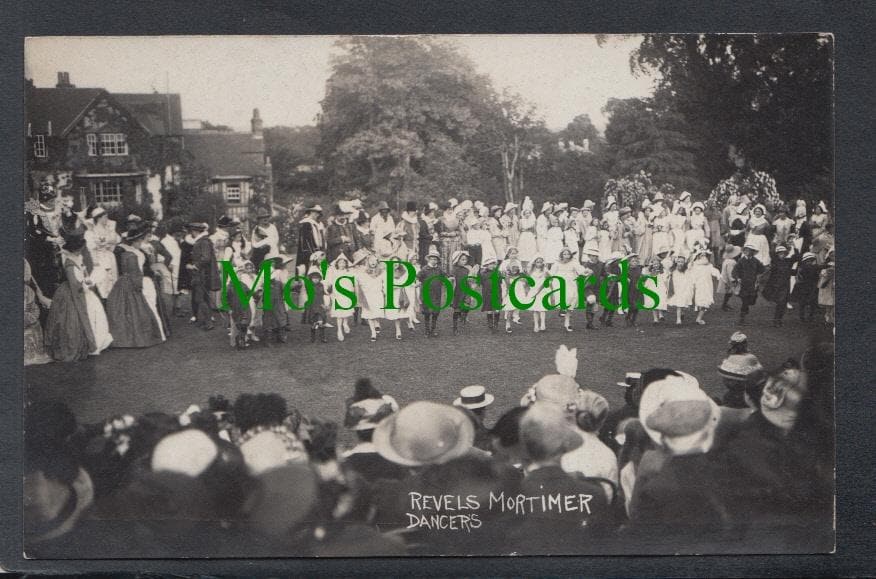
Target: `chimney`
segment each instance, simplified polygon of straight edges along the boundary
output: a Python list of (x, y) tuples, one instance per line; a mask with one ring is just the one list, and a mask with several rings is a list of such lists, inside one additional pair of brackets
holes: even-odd
[(254, 138), (263, 138), (263, 122), (261, 118), (260, 119), (259, 108), (254, 108), (253, 111), (253, 116), (251, 120), (251, 131)]
[(75, 86), (70, 83), (70, 79), (69, 72), (57, 72), (58, 81), (55, 88), (75, 88)]

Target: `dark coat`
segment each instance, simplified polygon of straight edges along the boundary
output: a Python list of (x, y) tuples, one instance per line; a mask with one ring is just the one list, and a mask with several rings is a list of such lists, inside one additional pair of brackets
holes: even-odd
[(818, 286), (820, 271), (821, 267), (817, 264), (815, 260), (808, 260), (798, 265), (797, 278), (797, 282), (792, 293), (792, 299), (795, 303), (802, 304), (817, 304), (818, 298)]
[(206, 288), (209, 291), (218, 291), (221, 287), (221, 281), (219, 275), (218, 265), (212, 240), (207, 236), (203, 236), (196, 241), (192, 249), (191, 263), (199, 269), (191, 271), (193, 285), (199, 285)]
[(419, 262), (422, 264), (426, 264), (426, 256), (428, 253), (430, 245), (433, 243), (434, 233), (434, 228), (429, 226), (427, 222), (421, 218), (418, 221), (418, 236), (417, 241)]
[(743, 301), (749, 305), (753, 305), (756, 301), (757, 295), (757, 281), (759, 277), (766, 270), (762, 262), (755, 257), (748, 258), (743, 255), (739, 259), (733, 269), (732, 274), (732, 279), (740, 281), (740, 289), (739, 296)]
[(52, 298), (56, 290), (63, 280), (64, 272), (61, 266), (60, 252), (54, 244), (47, 239), (50, 235), (43, 221), (43, 217), (26, 212), (25, 219), (25, 256), (30, 264), (33, 277), (40, 289), (46, 297)]
[(136, 254), (120, 246), (115, 249), (120, 276), (107, 298), (106, 311), (110, 332), (113, 337), (112, 347), (148, 347), (162, 343), (162, 329), (152, 312), (142, 292), (144, 273), (140, 267)]
[(775, 303), (785, 302), (789, 299), (790, 289), (790, 279), (793, 266), (796, 260), (796, 257), (789, 257), (781, 258), (774, 255), (769, 266), (767, 280), (762, 291), (763, 297), (769, 301)]
[[(492, 312), (493, 311), (502, 311), (501, 302), (502, 294), (501, 287), (502, 277), (497, 270), (481, 270), (478, 275), (480, 282), (480, 290), (483, 300), (482, 311)], [(494, 308), (492, 302), (494, 298), (493, 285), (492, 279), (495, 277), (497, 281), (496, 294), (496, 298), (499, 302), (499, 308)]]
[(309, 264), (310, 256), (317, 251), (323, 250), (323, 248), (317, 244), (312, 224), (306, 221), (302, 221), (299, 225), (298, 231), (297, 258), (296, 264)]
[(638, 309), (640, 303), (643, 299), (643, 295), (639, 288), (639, 281), (642, 275), (642, 266), (628, 267), (628, 297), (630, 309)]
[(472, 275), (470, 269), (466, 266), (454, 265), (451, 270), (451, 275), (454, 285), (454, 293), (452, 303), (454, 311), (462, 311), (462, 306), (464, 302), (470, 307), (474, 305), (471, 297), (464, 293), (462, 289), (464, 283), (470, 287), (475, 288), (477, 287), (475, 280), (466, 280), (465, 278)]
[(444, 275), (443, 270), (439, 267), (432, 268), (428, 266), (424, 266), (416, 276), (422, 285), (422, 291), (428, 291), (431, 303), (435, 305), (436, 309), (430, 309), (427, 305), (426, 300), (421, 297), (422, 301), (422, 311), (425, 313), (439, 313), (441, 309), (437, 309), (443, 304), (443, 287), (442, 283), (436, 280), (431, 282), (428, 287), (425, 284), (425, 280), (431, 277), (441, 277)]
[(354, 232), (355, 226), (349, 222), (345, 224), (333, 223), (329, 225), (326, 232), (327, 258), (330, 263), (339, 255), (343, 253), (349, 258), (351, 258), (356, 248), (354, 236)]
[(192, 288), (191, 281), (192, 272), (185, 265), (192, 263), (191, 258), (193, 245), (184, 239), (179, 242), (180, 250), (180, 263), (177, 286), (179, 290), (189, 290)]

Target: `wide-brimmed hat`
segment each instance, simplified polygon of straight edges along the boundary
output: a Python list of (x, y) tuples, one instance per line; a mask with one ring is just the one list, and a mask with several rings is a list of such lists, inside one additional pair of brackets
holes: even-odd
[(427, 258), (432, 257), (436, 258), (440, 260), (441, 256), (440, 252), (435, 248), (431, 247), (426, 255)]
[(606, 259), (606, 264), (609, 264), (620, 260), (624, 258), (624, 256), (621, 252), (617, 251), (612, 253), (611, 253), (607, 260)]
[(621, 216), (625, 215), (630, 214), (632, 213), (632, 209), (628, 206), (625, 206), (620, 209), (619, 214)]
[(498, 259), (494, 256), (483, 257), (481, 264), (482, 267), (498, 263)]
[(582, 250), (582, 255), (586, 255), (590, 256), (599, 257), (600, 253), (597, 247), (589, 246), (586, 243), (585, 246)]
[(783, 245), (777, 245), (775, 249), (775, 252), (778, 253), (783, 252), (787, 253), (789, 251), (787, 247)]
[(124, 232), (121, 235), (125, 242), (129, 242), (137, 240), (142, 238), (149, 234), (151, 229), (146, 223), (140, 223), (142, 224), (136, 225)]
[(371, 253), (367, 249), (361, 248), (354, 252), (353, 257), (352, 255), (351, 265), (357, 265), (363, 262)]
[(686, 199), (688, 199), (692, 196), (691, 195), (688, 191), (682, 191), (680, 195), (679, 196), (679, 201)]
[(385, 395), (380, 398), (368, 398), (350, 403), (347, 407), (344, 423), (345, 426), (355, 431), (374, 430), (381, 421), (398, 410), (398, 405), (392, 397)]
[(96, 222), (98, 218), (102, 216), (107, 214), (107, 210), (100, 206), (96, 206), (91, 211), (90, 218)]
[(542, 206), (540, 212), (541, 213), (543, 213), (552, 209), (553, 205), (550, 201), (545, 201)]
[(759, 251), (759, 249), (755, 244), (750, 242), (746, 242), (743, 249), (747, 249), (755, 251), (755, 252)]
[(406, 466), (420, 466), (430, 464), (440, 464), (464, 455), (471, 450), (475, 435), (474, 424), (464, 412), (452, 406), (428, 401), (420, 401), (412, 403), (381, 421), (374, 431), (372, 441), (377, 451), (381, 456), (394, 463)]
[(460, 406), (471, 410), (485, 407), (493, 403), (494, 396), (486, 392), (486, 387), (479, 385), (472, 385), (461, 389), (458, 397), (453, 402), (453, 406)]
[(718, 367), (718, 371), (721, 376), (732, 380), (745, 381), (752, 379), (764, 374), (764, 369), (756, 356), (750, 353), (744, 354), (733, 354), (725, 358)]
[(589, 199), (585, 199), (582, 205), (582, 210), (586, 210), (588, 211), (592, 210), (595, 206), (595, 202)]
[(323, 212), (323, 208), (319, 204), (315, 204), (305, 209), (305, 212), (314, 212), (321, 213)]
[(151, 460), (151, 471), (156, 472), (170, 472), (196, 478), (210, 466), (219, 454), (217, 446), (205, 432), (195, 429), (187, 429), (182, 431), (170, 434), (161, 439), (153, 450)]
[(506, 213), (518, 207), (519, 206), (515, 203), (509, 202), (505, 205), (503, 212)]
[(186, 229), (197, 231), (206, 231), (209, 229), (209, 225), (205, 222), (190, 222), (186, 224)]
[(726, 258), (734, 258), (741, 254), (741, 248), (735, 245), (728, 245), (724, 247), (723, 256)]
[(527, 392), (522, 398), (520, 404), (522, 406), (527, 406), (537, 401), (545, 401), (567, 406), (574, 403), (580, 388), (577, 382), (572, 377), (562, 374), (549, 374), (538, 380)]
[(379, 201), (375, 209), (377, 211), (390, 210), (390, 208), (387, 202), (385, 201)]
[(698, 208), (704, 211), (705, 207), (703, 203), (699, 201), (692, 203), (691, 210)]
[(231, 228), (240, 226), (240, 221), (234, 218), (230, 217), (226, 215), (222, 215), (217, 221), (217, 227), (224, 228)]

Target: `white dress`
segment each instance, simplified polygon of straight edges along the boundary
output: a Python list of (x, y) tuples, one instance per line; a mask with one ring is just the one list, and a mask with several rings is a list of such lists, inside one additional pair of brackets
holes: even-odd
[[(510, 275), (506, 276), (503, 282), (503, 311), (521, 311), (511, 302), (510, 295), (511, 285), (513, 280), (521, 278), (523, 274), (513, 277)], [(527, 296), (529, 288), (525, 281), (518, 281), (514, 286), (514, 295), (519, 303), (527, 303)]]
[(546, 238), (543, 249), (543, 255), (547, 264), (551, 264), (558, 261), (560, 252), (564, 249), (564, 234), (562, 229), (556, 225), (548, 229)]
[(173, 293), (178, 293), (178, 284), (181, 256), (181, 249), (177, 240), (173, 236), (168, 234), (163, 237), (160, 242), (172, 257), (171, 265), (170, 269), (171, 275)]
[(118, 278), (117, 260), (112, 249), (122, 240), (115, 229), (115, 222), (109, 220), (106, 226), (97, 225), (86, 231), (84, 235), (88, 249), (93, 261), (93, 268), (90, 277), (101, 297), (106, 299)]
[(669, 306), (680, 307), (688, 307), (692, 304), (693, 292), (690, 270), (682, 272), (676, 269), (670, 273), (672, 289), (672, 293), (667, 302)]
[(535, 235), (535, 226), (536, 220), (532, 217), (524, 217), (519, 220), (520, 232), (517, 248), (518, 250), (518, 258), (521, 262), (528, 263), (532, 261), (534, 257), (538, 252), (538, 247)]
[[(581, 266), (573, 260), (564, 263), (560, 262), (554, 263), (550, 269), (550, 275), (562, 278), (565, 282), (565, 300), (569, 309), (575, 309), (578, 305), (578, 292), (576, 280), (579, 275), (583, 275)], [(551, 297), (553, 297), (553, 304), (557, 305), (559, 301), (559, 291)], [(552, 285), (551, 290), (556, 290), (559, 286), (559, 282), (555, 281)]]
[[(326, 275), (327, 288), (331, 288), (329, 307), (331, 317), (339, 319), (348, 318), (353, 316), (355, 308), (346, 309), (342, 309), (336, 306), (336, 302), (342, 306), (350, 306), (350, 300), (347, 296), (336, 291), (338, 277), (347, 276), (351, 276), (357, 281), (358, 277), (353, 269), (340, 270), (330, 266)], [(355, 292), (355, 282), (347, 280), (341, 282), (341, 287), (348, 289), (352, 287)]]
[(548, 229), (550, 228), (550, 223), (548, 217), (541, 213), (536, 219), (535, 234), (536, 232), (537, 249), (540, 254), (545, 255), (544, 251), (547, 238)]
[(714, 304), (715, 280), (721, 279), (721, 272), (710, 263), (700, 264), (695, 263), (691, 265), (689, 272), (692, 290), (693, 305), (698, 308), (709, 308)]
[[(534, 301), (533, 305), (529, 309), (529, 311), (539, 312), (543, 312), (547, 311), (543, 303), (543, 298), (550, 291), (543, 286), (548, 274), (547, 268), (540, 270), (532, 270), (529, 275), (534, 279), (535, 285), (528, 289), (526, 298), (528, 303)], [(518, 287), (525, 284), (525, 282), (519, 282)]]
[[(405, 320), (409, 318), (416, 303), (416, 297), (413, 284), (410, 286), (393, 288), (393, 304), (397, 309), (385, 309), (385, 318), (388, 320)], [(405, 275), (401, 278), (396, 278), (395, 283), (399, 284), (405, 281)], [(401, 304), (406, 300), (406, 306), (402, 309)]]
[(372, 275), (364, 271), (359, 272), (356, 276), (359, 304), (362, 309), (362, 319), (368, 320), (384, 318), (385, 312), (384, 308), (385, 302), (385, 272), (378, 270), (377, 275)]
[(765, 267), (770, 265), (771, 261), (769, 240), (765, 234), (769, 226), (769, 222), (764, 218), (752, 217), (748, 223), (748, 227), (749, 231), (745, 241), (746, 244), (753, 244), (758, 250), (756, 257)]

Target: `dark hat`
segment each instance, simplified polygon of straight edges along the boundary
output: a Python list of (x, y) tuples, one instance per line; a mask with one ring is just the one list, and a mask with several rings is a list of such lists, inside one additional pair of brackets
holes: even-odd
[(258, 219), (267, 218), (271, 218), (272, 214), (271, 210), (265, 207), (259, 207), (256, 212), (256, 218)]
[(239, 227), (240, 221), (234, 218), (230, 217), (226, 215), (222, 215), (217, 221), (217, 227), (224, 228), (230, 228)]
[(68, 251), (73, 252), (77, 251), (84, 247), (86, 243), (84, 236), (80, 234), (73, 234), (64, 237), (64, 241), (63, 248)]
[(386, 201), (380, 201), (377, 205), (376, 209), (377, 211), (390, 210), (390, 208)]
[(415, 211), (417, 210), (417, 206), (415, 201), (410, 201), (406, 202), (406, 211), (411, 212)]
[(123, 235), (123, 239), (127, 242), (135, 241), (144, 237), (148, 234), (150, 229), (149, 226), (145, 224), (135, 226), (129, 229)]
[(207, 223), (201, 222), (192, 222), (188, 223), (184, 226), (188, 229), (196, 231), (206, 231), (209, 227)]

